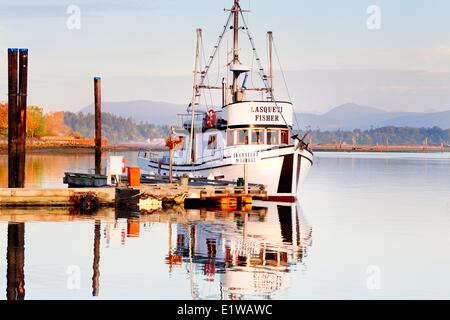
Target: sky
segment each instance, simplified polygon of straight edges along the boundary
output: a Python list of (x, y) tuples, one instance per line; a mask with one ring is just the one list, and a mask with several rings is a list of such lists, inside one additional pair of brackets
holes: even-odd
[[(25, 47), (30, 49), (29, 84), (29, 103), (43, 106), (47, 111), (66, 110), (76, 111), (92, 103), (93, 76), (102, 76), (103, 101), (151, 100), (186, 104), (191, 98), (195, 48), (195, 31), (198, 26), (203, 29), (205, 53), (208, 57), (228, 16), (223, 9), (232, 7), (232, 0), (100, 0), (96, 1), (82, 0), (0, 0), (0, 76), (0, 100), (7, 100), (7, 68), (6, 53), (8, 47)], [(290, 95), (296, 106), (297, 111), (323, 113), (338, 105), (350, 102), (377, 107), (389, 111), (428, 112), (450, 110), (450, 0), (339, 0), (241, 0), (241, 7), (252, 10), (246, 17), (260, 55), (266, 64), (266, 31), (273, 30), (276, 46), (289, 88)], [(278, 97), (284, 99), (287, 95), (277, 62), (276, 81)], [(251, 55), (243, 52), (249, 47), (243, 46), (241, 58), (243, 63), (252, 64)], [(225, 53), (217, 63), (224, 65)]]

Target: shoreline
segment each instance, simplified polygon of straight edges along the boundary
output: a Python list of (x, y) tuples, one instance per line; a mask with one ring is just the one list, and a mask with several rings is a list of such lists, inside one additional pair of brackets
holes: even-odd
[(358, 145), (354, 146), (350, 145), (342, 145), (328, 144), (326, 145), (313, 145), (312, 150), (315, 152), (331, 152), (362, 153), (367, 152), (390, 153), (445, 153), (450, 152), (450, 146), (436, 146), (414, 145)]
[[(315, 152), (332, 152), (355, 153), (375, 152), (382, 153), (445, 153), (450, 152), (450, 146), (416, 146), (412, 145), (404, 146), (373, 146), (329, 145), (313, 145), (312, 150)], [(27, 144), (26, 149), (27, 153), (63, 153), (61, 152), (72, 153), (74, 152), (79, 153), (89, 154), (95, 152), (95, 146), (77, 145), (51, 144)], [(103, 152), (125, 152), (150, 151), (149, 147), (144, 145), (126, 144), (122, 144), (120, 145), (111, 145), (103, 147)], [(0, 154), (8, 154), (8, 149), (7, 144), (0, 144)], [(166, 150), (163, 148), (153, 148), (152, 152), (160, 152)]]
[[(79, 144), (69, 144), (47, 143), (27, 143), (26, 148), (26, 152), (28, 153), (65, 152), (70, 153), (74, 152), (81, 153), (95, 153), (95, 146)], [(126, 145), (120, 144), (122, 145), (107, 145), (102, 147), (104, 152), (122, 152), (141, 151), (150, 149), (149, 146), (133, 144)], [(4, 144), (0, 144), (0, 154), (8, 154), (8, 145), (3, 143)], [(157, 152), (165, 150), (162, 148), (154, 148), (151, 150)]]

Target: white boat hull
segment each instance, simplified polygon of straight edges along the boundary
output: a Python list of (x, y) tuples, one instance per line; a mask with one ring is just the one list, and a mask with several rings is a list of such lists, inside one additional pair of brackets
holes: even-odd
[[(265, 151), (259, 151), (260, 155), (260, 160), (255, 163), (247, 165), (247, 178), (249, 183), (263, 185), (267, 189), (268, 201), (294, 202), (299, 198), (302, 188), (302, 183), (309, 171), (313, 163), (313, 154), (307, 150), (295, 150), (293, 146), (289, 146)], [(212, 160), (201, 164), (189, 165), (173, 165), (173, 176), (180, 176), (186, 173), (199, 177), (207, 178), (213, 176), (217, 179), (228, 181), (236, 181), (240, 178), (244, 178), (244, 165), (240, 164), (233, 164), (231, 158), (221, 158), (223, 159)], [(138, 163), (140, 167), (144, 172), (158, 174), (167, 176), (169, 173), (169, 165), (156, 162), (158, 161), (139, 156)]]

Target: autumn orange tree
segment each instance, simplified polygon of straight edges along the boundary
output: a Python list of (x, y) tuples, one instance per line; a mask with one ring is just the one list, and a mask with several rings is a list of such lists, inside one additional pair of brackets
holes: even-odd
[(44, 136), (46, 132), (46, 117), (42, 107), (34, 106), (28, 106), (27, 111), (27, 137), (31, 137), (31, 138)]
[[(27, 106), (27, 137), (41, 137), (46, 135), (53, 136), (66, 136), (71, 133), (71, 129), (64, 123), (64, 112), (56, 112), (45, 114), (43, 108), (38, 106)], [(0, 102), (0, 136), (6, 137), (8, 134), (8, 104), (5, 102)]]
[(0, 102), (0, 136), (7, 136), (8, 134), (8, 104), (4, 102)]
[(71, 131), (69, 127), (64, 123), (64, 112), (53, 112), (46, 115), (46, 135), (51, 136), (65, 136), (69, 135)]

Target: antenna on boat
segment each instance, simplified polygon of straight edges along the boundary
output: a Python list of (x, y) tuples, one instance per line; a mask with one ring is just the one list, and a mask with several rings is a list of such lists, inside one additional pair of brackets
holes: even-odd
[(225, 78), (222, 78), (222, 106), (223, 108), (226, 104), (226, 83), (227, 83)]
[[(233, 65), (238, 65), (239, 63), (239, 12), (240, 14), (239, 0), (234, 0), (234, 6), (232, 10), (232, 11), (234, 15), (234, 22), (233, 29), (234, 33), (233, 42)], [(239, 93), (238, 84), (238, 80), (240, 73), (236, 72), (233, 72), (233, 83), (232, 88), (233, 92), (234, 102), (238, 102), (238, 91)]]
[(270, 31), (267, 33), (268, 37), (268, 50), (269, 70), (269, 90), (270, 90), (269, 94), (273, 97), (274, 87), (274, 83), (273, 64), (273, 33), (274, 32)]

